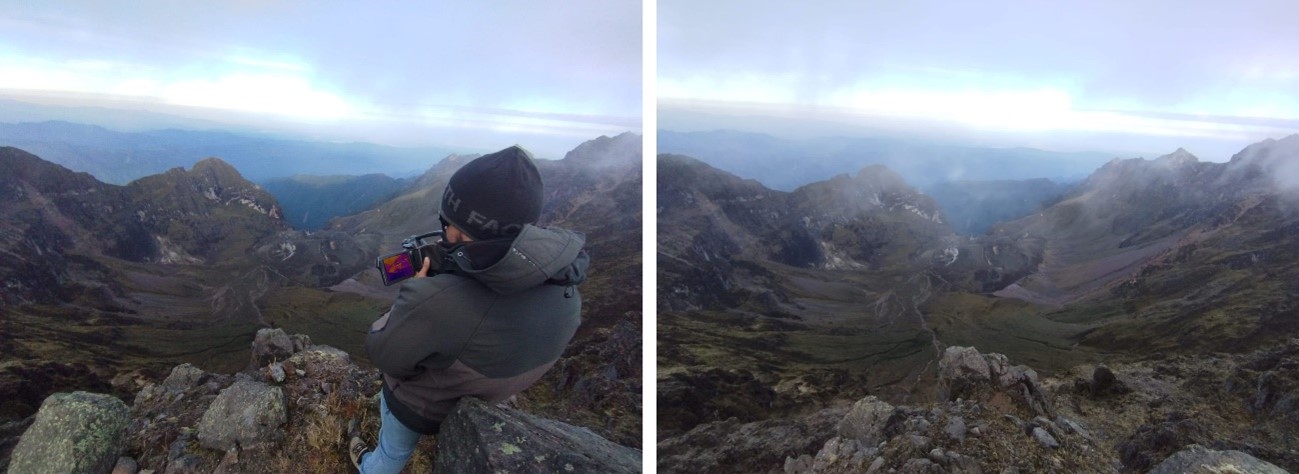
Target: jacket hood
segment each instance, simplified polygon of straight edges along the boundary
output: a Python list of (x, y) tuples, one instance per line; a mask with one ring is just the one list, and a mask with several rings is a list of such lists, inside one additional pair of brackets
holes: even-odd
[(464, 253), (459, 251), (451, 255), (459, 267), (456, 272), (471, 277), (481, 282), (497, 293), (505, 295), (515, 293), (547, 283), (565, 286), (577, 285), (585, 280), (590, 257), (582, 250), (586, 238), (580, 233), (556, 228), (544, 228), (530, 225), (524, 226), (500, 260), (486, 268), (475, 269)]

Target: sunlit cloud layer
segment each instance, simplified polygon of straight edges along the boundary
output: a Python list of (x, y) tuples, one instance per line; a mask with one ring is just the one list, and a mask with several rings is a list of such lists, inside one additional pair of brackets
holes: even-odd
[[(1252, 141), (1299, 132), (1299, 32), (1287, 19), (1299, 17), (1299, 3), (1271, 0), (1250, 0), (1228, 4), (1205, 2), (1079, 2), (1069, 5), (1023, 0), (984, 2), (817, 2), (815, 6), (727, 1), (697, 3), (668, 0), (659, 3), (658, 88), (661, 108), (682, 108), (715, 113), (781, 109), (777, 116), (869, 124), (874, 133), (896, 121), (914, 129), (918, 121), (930, 122), (934, 128), (960, 128), (972, 133), (1013, 137), (1004, 144), (1041, 143), (1046, 135), (1067, 134), (1092, 136), (1098, 149), (1112, 148), (1100, 141), (1122, 135), (1124, 144), (1141, 143), (1140, 137), (1149, 137), (1147, 150), (1164, 148), (1176, 138), (1237, 142), (1214, 150), (1239, 149)], [(671, 112), (658, 126), (673, 129)]]
[(355, 4), (247, 3), (214, 6), (169, 2), (134, 3), (131, 8), (80, 2), (46, 2), (0, 7), (0, 96), (29, 100), (144, 109), (191, 116), (256, 117), (255, 128), (273, 127), (274, 120), (320, 135), (341, 132), (340, 139), (455, 146), (482, 133), (464, 133), (470, 126), (498, 136), (462, 144), (488, 148), (537, 135), (571, 138), (571, 144), (545, 152), (552, 156), (594, 136), (640, 130), (641, 80), (640, 3), (581, 0), (552, 6), (512, 0), (474, 7), (404, 2)]

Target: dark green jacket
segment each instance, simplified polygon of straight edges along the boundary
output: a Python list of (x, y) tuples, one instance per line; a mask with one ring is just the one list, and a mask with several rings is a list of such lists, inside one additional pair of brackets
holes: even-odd
[(410, 429), (432, 435), (460, 398), (471, 394), (490, 403), (500, 402), (532, 385), (557, 361), (579, 325), (581, 298), (576, 286), (584, 280), (589, 259), (582, 249), (585, 240), (580, 233), (529, 225), (487, 265), (472, 263), (473, 249), (451, 252), (451, 271), (426, 278), (414, 278), (404, 282), (390, 311), (373, 324), (365, 344), (370, 359), (384, 374), (384, 394), (391, 412)]

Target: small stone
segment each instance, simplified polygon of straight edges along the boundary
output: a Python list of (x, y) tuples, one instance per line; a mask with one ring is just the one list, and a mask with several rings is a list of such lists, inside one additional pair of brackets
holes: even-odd
[(306, 373), (304, 370), (300, 369), (297, 369), (293, 372), (295, 372), (297, 376), (302, 377), (306, 375)]
[(276, 362), (270, 364), (268, 367), (270, 378), (277, 383), (281, 383), (285, 381), (286, 376), (285, 372), (281, 363)]
[(933, 448), (928, 454), (928, 458), (936, 463), (941, 464), (946, 464), (948, 460), (946, 456), (941, 448)]
[(178, 474), (201, 473), (200, 469), (203, 461), (195, 455), (186, 454), (169, 462), (164, 474)]
[(907, 431), (920, 434), (927, 433), (931, 425), (929, 421), (922, 417), (918, 416), (915, 416), (908, 419), (905, 424)]
[(1049, 448), (1058, 448), (1059, 444), (1054, 437), (1053, 437), (1045, 430), (1039, 427), (1034, 427), (1032, 433), (1034, 439), (1038, 441), (1039, 444)]
[(1108, 392), (1117, 382), (1117, 378), (1113, 372), (1107, 367), (1103, 365), (1097, 365), (1094, 369), (1089, 387), (1091, 396), (1095, 397)]
[(981, 436), (981, 431), (980, 427), (976, 426), (971, 428), (970, 427), (969, 433), (974, 436), (976, 437)]
[(924, 451), (928, 450), (931, 440), (929, 437), (917, 435), (909, 435), (908, 440), (920, 451)]
[(866, 472), (866, 474), (874, 474), (879, 472), (882, 468), (885, 462), (884, 457), (876, 457), (874, 461), (871, 463)]
[(184, 391), (201, 383), (206, 375), (202, 370), (188, 363), (175, 366), (169, 375), (162, 384), (166, 388), (173, 390)]
[(1079, 434), (1087, 438), (1091, 439), (1090, 433), (1077, 422), (1063, 417), (1058, 418), (1058, 425), (1062, 427), (1065, 431), (1067, 433)]
[(238, 450), (234, 448), (228, 450), (219, 464), (213, 472), (213, 474), (222, 474), (239, 472), (240, 471), (237, 465), (239, 463)]
[(111, 473), (112, 474), (138, 474), (139, 465), (133, 458), (124, 456), (119, 458)]
[(963, 418), (959, 417), (952, 417), (948, 422), (943, 431), (951, 438), (958, 441), (964, 441), (967, 431)]
[(1045, 429), (1050, 433), (1054, 435), (1059, 435), (1060, 431), (1058, 427), (1050, 420), (1042, 416), (1038, 416), (1033, 419), (1034, 424), (1041, 427)]
[(800, 474), (810, 472), (814, 458), (810, 455), (804, 454), (797, 458), (789, 457), (787, 455), (784, 467), (784, 472), (787, 474)]

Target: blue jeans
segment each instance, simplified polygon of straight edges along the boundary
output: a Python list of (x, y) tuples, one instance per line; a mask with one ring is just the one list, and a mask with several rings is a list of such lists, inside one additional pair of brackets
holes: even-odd
[(412, 455), (422, 435), (409, 429), (396, 418), (390, 411), (382, 393), (380, 399), (381, 427), (378, 442), (376, 449), (364, 455), (360, 463), (360, 473), (365, 474), (395, 474), (400, 472)]

